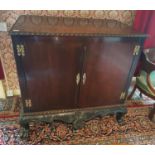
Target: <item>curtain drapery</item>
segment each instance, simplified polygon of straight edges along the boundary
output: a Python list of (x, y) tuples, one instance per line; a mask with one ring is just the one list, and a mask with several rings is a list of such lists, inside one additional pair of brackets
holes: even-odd
[[(144, 45), (144, 49), (153, 48), (155, 48), (155, 10), (140, 10), (136, 11), (135, 17), (133, 25), (134, 29), (138, 31), (142, 32), (146, 34), (148, 34), (149, 37), (145, 40)], [(134, 75), (137, 76), (140, 74), (141, 66), (142, 65), (141, 58), (140, 60), (137, 67)]]
[(136, 11), (136, 13), (134, 23), (134, 29), (145, 33), (149, 35), (149, 37), (145, 40), (144, 47), (145, 48), (155, 48), (155, 11), (153, 10), (140, 10)]

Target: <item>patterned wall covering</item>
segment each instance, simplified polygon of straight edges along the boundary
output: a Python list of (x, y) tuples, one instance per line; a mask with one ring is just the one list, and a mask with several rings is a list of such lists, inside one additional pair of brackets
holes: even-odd
[[(26, 14), (40, 15), (45, 16), (43, 15), (52, 16), (62, 16), (79, 17), (90, 18), (111, 19), (115, 19), (120, 21), (129, 25), (132, 25), (135, 13), (135, 11), (131, 11), (121, 10), (122, 11), (116, 10), (118, 11), (110, 10), (112, 11), (108, 10), (104, 11), (103, 10), (93, 11), (94, 10), (90, 11), (84, 10), (80, 11), (76, 10), (76, 11), (71, 10), (69, 11), (67, 10), (63, 11), (65, 10), (57, 11), (59, 10), (49, 11), (51, 10), (45, 11), (40, 10), (38, 11), (34, 10), (28, 11), (30, 10), (23, 11), (25, 10), (22, 10), (18, 11), (0, 11), (0, 21), (6, 22), (8, 30), (9, 30), (14, 23), (18, 17), (19, 15)], [(8, 85), (8, 89), (14, 90), (16, 93), (16, 90), (19, 90), (19, 87), (17, 75), (15, 62), (13, 54), (11, 40), (9, 34), (8, 36), (8, 32), (0, 32), (0, 55), (1, 53), (4, 68), (5, 70), (7, 83), (6, 81), (5, 85)]]

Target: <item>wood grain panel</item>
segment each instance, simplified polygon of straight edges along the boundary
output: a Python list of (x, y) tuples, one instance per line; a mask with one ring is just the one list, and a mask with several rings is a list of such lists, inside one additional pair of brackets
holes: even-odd
[(134, 44), (132, 40), (129, 41), (119, 37), (103, 37), (99, 38), (89, 38), (89, 40), (87, 46), (86, 57), (85, 62), (84, 69), (83, 73), (86, 73), (86, 80), (85, 84), (81, 83), (80, 96), (79, 108), (85, 107), (109, 105), (114, 105), (119, 104), (120, 101), (119, 101), (121, 93), (124, 89), (130, 69), (132, 62)]
[(40, 111), (60, 109), (73, 108), (77, 107), (77, 99), (78, 87), (76, 83), (76, 76), (80, 71), (80, 66), (81, 52), (82, 44), (79, 38), (71, 37), (66, 38), (62, 37), (55, 37), (27, 36), (22, 37), (25, 48), (25, 55), (22, 59), (26, 80), (27, 89), (21, 91), (26, 91), (27, 96), (23, 96), (26, 100), (27, 98), (32, 100), (32, 106), (29, 111)]

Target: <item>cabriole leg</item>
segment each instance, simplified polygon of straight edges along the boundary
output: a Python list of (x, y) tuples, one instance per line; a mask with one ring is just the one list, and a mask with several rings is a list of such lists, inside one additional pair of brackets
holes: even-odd
[(116, 119), (119, 124), (122, 124), (124, 122), (123, 118), (126, 113), (127, 112), (119, 112), (117, 113), (116, 114)]
[(20, 137), (23, 138), (28, 138), (29, 128), (29, 123), (24, 121), (20, 121), (20, 127), (21, 125), (20, 133)]

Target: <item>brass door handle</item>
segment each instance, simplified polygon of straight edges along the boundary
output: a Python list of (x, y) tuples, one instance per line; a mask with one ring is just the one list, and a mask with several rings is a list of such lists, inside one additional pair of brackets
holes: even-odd
[(83, 76), (83, 84), (87, 83), (86, 82), (86, 73), (84, 73)]
[(80, 81), (80, 74), (79, 72), (76, 76), (76, 84), (78, 85)]

